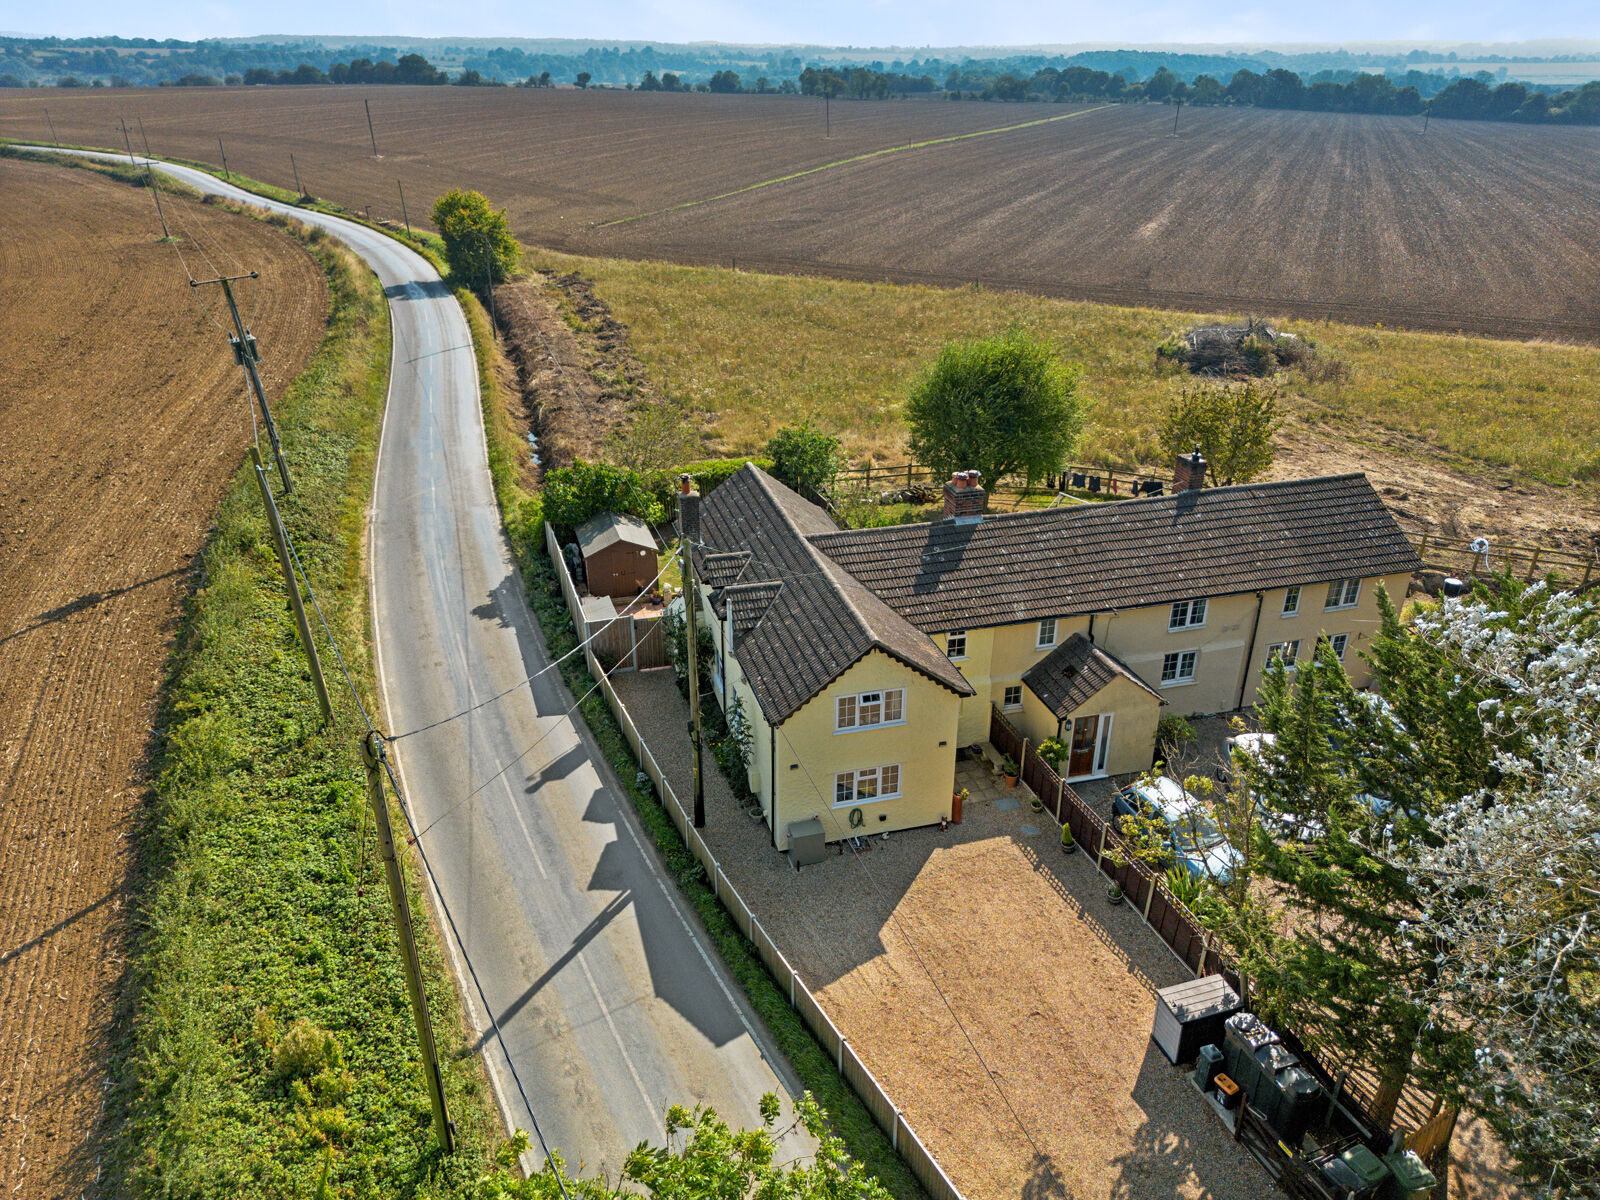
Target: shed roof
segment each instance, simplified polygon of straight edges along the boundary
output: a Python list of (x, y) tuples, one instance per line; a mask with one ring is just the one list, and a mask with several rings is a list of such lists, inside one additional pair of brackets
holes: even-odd
[(634, 516), (609, 512), (594, 515), (576, 529), (577, 542), (585, 558), (620, 542), (655, 551), (657, 547), (654, 537), (646, 523)]
[(1092, 643), (1080, 633), (1073, 633), (1052, 652), (1023, 674), (1022, 680), (1058, 719), (1066, 717), (1081, 707), (1109, 683), (1118, 678), (1124, 678), (1160, 702), (1161, 695), (1118, 659)]
[(1356, 474), (1185, 491), (1175, 495), (989, 516), (976, 523), (939, 522), (814, 534), (811, 543), (920, 629), (929, 633), (1168, 603), (1180, 599), (1415, 571), (1417, 554), (1364, 475)]

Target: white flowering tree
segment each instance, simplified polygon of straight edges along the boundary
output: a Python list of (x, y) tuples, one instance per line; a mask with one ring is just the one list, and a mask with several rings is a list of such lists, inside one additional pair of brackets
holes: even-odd
[(1407, 873), (1423, 900), (1411, 930), (1434, 950), (1434, 968), (1412, 992), (1416, 1001), (1460, 1024), (1471, 1037), (1473, 1056), (1461, 1084), (1549, 1195), (1600, 1198), (1600, 615), (1592, 603), (1536, 585), (1524, 590), (1507, 585), (1499, 596), (1449, 602), (1414, 621), (1417, 637), (1451, 665), (1447, 686), (1471, 712), (1493, 752), (1492, 772), (1482, 785), (1449, 798), (1430, 819), (1432, 836), (1421, 844), (1391, 848), (1387, 860)]

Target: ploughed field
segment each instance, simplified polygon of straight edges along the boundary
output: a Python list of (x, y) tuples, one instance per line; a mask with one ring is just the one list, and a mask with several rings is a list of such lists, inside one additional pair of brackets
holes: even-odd
[[(113, 1021), (126, 946), (134, 847), (163, 670), (196, 554), (250, 431), (241, 380), (223, 333), (200, 312), (173, 247), (159, 242), (150, 195), (90, 172), (0, 158), (0, 518), (0, 1066), (0, 1194), (75, 1198), (94, 1189), (103, 1086), (116, 1055)], [(167, 216), (187, 230), (182, 249), (196, 272), (209, 271), (202, 247), (233, 274), (243, 267), (262, 273), (240, 296), (260, 342), (269, 396), (295, 376), (321, 340), (327, 303), (323, 273), (301, 246), (275, 227), (170, 195)]]
[[(974, 283), (1151, 307), (1272, 313), (1513, 337), (1600, 338), (1600, 130), (1434, 121), (1424, 136), (1419, 119), (1225, 109), (1183, 109), (1176, 136), (1168, 106), (1082, 108), (923, 101), (833, 103), (831, 137), (824, 137), (822, 104), (807, 98), (448, 88), (276, 88), (54, 94), (0, 99), (0, 135), (46, 138), (45, 103), (63, 141), (113, 145), (118, 116), (142, 116), (152, 151), (217, 163), (221, 135), (234, 170), (293, 188), (292, 153), (307, 191), (384, 217), (402, 216), (395, 180), (404, 182), (413, 221), (449, 186), (476, 186), (507, 210), (524, 240), (578, 253), (945, 284)], [(381, 159), (372, 156), (362, 99), (370, 99)]]

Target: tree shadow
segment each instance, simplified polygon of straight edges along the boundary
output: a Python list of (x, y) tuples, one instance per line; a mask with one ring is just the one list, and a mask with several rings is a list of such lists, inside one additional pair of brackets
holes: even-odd
[(1159, 1047), (1149, 1044), (1131, 1095), (1146, 1118), (1132, 1136), (1132, 1147), (1111, 1160), (1117, 1174), (1110, 1194), (1118, 1200), (1141, 1200), (1195, 1193), (1232, 1200), (1259, 1197), (1263, 1200), (1280, 1194), (1263, 1168), (1242, 1148), (1233, 1144), (1229, 1133), (1207, 1109), (1201, 1096), (1186, 1081), (1183, 1070), (1170, 1064)]

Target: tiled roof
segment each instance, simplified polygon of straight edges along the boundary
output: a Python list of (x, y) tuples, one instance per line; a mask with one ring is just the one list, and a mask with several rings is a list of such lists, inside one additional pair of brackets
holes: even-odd
[(1082, 706), (1110, 682), (1119, 677), (1126, 679), (1160, 701), (1160, 694), (1141, 679), (1127, 666), (1089, 641), (1082, 634), (1074, 633), (1052, 652), (1023, 675), (1022, 680), (1057, 718), (1064, 718)]
[(1408, 572), (1419, 566), (1418, 556), (1363, 474), (1185, 491), (1176, 495), (987, 516), (975, 525), (948, 521), (810, 535), (811, 542), (916, 626), (929, 633), (1168, 603), (1179, 599)]
[[(695, 551), (696, 570), (709, 580), (725, 571), (723, 554), (749, 552), (736, 587), (722, 587), (713, 597), (719, 613), (733, 604), (735, 654), (768, 722), (784, 721), (862, 657), (876, 648), (963, 696), (973, 694), (973, 689), (934, 643), (813, 546), (808, 538), (838, 530), (825, 513), (755, 467), (748, 464), (712, 491), (700, 504), (700, 547)], [(771, 584), (767, 588), (745, 587), (751, 584)]]

